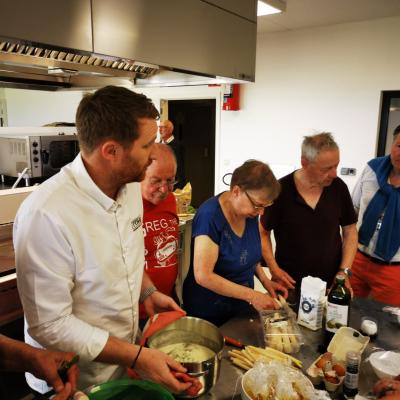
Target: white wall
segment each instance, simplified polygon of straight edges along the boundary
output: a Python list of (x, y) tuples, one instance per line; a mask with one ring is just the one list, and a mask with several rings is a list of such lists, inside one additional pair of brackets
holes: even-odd
[(343, 177), (351, 189), (366, 162), (375, 155), (379, 117), (381, 90), (399, 90), (400, 86), (398, 39), (400, 35), (400, 17), (262, 35), (258, 36), (256, 82), (242, 87), (242, 111), (235, 113), (223, 112), (221, 118), (222, 136), (229, 134), (230, 140), (225, 142), (221, 159), (242, 160), (249, 157), (261, 158), (271, 163), (288, 164), (299, 163), (300, 145), (303, 135), (325, 130), (333, 133), (341, 148), (341, 166), (357, 167), (357, 177)]
[(4, 89), (7, 104), (8, 126), (12, 127), (19, 126), (41, 126), (48, 123), (57, 121), (60, 122), (75, 122), (75, 117), (76, 109), (82, 97), (82, 91), (55, 92), (15, 89)]
[[(278, 166), (279, 171), (299, 165), (302, 136), (324, 130), (333, 132), (341, 148), (341, 166), (357, 168), (357, 177), (343, 177), (351, 189), (367, 161), (375, 155), (379, 117), (381, 90), (400, 90), (398, 39), (400, 35), (400, 17), (390, 18), (278, 33), (258, 35), (256, 83), (241, 86), (241, 111), (222, 111), (217, 121), (216, 166), (216, 191), (224, 189), (221, 176), (249, 158), (257, 158)], [(59, 120), (72, 121), (81, 94), (76, 92), (47, 93), (6, 89), (9, 125), (30, 125)], [(173, 99), (184, 98), (216, 98), (220, 110), (221, 88), (201, 86), (184, 88), (136, 89), (152, 97), (157, 107), (161, 98)]]

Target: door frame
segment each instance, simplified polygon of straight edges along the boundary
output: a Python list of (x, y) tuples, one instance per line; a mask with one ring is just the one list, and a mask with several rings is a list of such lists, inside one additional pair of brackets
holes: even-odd
[(377, 157), (384, 156), (386, 152), (387, 132), (389, 124), (390, 105), (392, 98), (400, 98), (400, 91), (382, 91), (381, 98), (380, 117), (378, 134), (378, 138), (376, 154)]
[(218, 194), (219, 180), (221, 171), (220, 166), (221, 142), (221, 110), (223, 102), (223, 86), (205, 87), (197, 86), (195, 91), (191, 88), (194, 93), (176, 93), (165, 95), (160, 95), (159, 104), (161, 109), (161, 101), (180, 100), (202, 100), (215, 99), (215, 144), (214, 142), (215, 149), (214, 172), (214, 195)]

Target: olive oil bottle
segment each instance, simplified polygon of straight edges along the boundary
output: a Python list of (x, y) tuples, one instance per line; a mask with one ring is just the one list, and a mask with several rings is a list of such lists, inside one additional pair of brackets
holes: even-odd
[(351, 294), (349, 290), (345, 285), (345, 277), (341, 275), (337, 275), (335, 281), (335, 283), (330, 292), (328, 296), (327, 307), (326, 320), (325, 327), (326, 331), (332, 333), (332, 337), (336, 333), (339, 328), (343, 326), (348, 326), (351, 297)]

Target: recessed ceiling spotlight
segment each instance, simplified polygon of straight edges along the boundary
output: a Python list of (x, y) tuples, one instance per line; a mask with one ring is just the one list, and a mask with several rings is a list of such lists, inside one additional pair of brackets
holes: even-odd
[(280, 0), (259, 0), (257, 4), (257, 16), (261, 16), (274, 14), (283, 12), (286, 8), (286, 3)]

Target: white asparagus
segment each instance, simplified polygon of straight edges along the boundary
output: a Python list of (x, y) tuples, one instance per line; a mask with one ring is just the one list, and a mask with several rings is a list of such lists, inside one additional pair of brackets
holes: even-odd
[(245, 364), (240, 361), (240, 360), (235, 358), (231, 358), (232, 363), (238, 366), (243, 369), (248, 370), (251, 368), (253, 368), (251, 367), (253, 366), (249, 367)]
[(269, 333), (271, 335), (269, 338), (269, 345), (279, 351), (283, 351), (284, 350), (283, 346), (282, 337), (280, 334), (280, 331), (278, 327), (272, 326), (271, 327)]
[(290, 353), (293, 351), (292, 348), (289, 337), (288, 332), (288, 330), (286, 326), (284, 326), (280, 327), (282, 342), (283, 349), (285, 353)]
[(246, 346), (246, 348), (240, 351), (238, 350), (232, 350), (228, 352), (231, 360), (234, 364), (244, 369), (249, 369), (253, 367), (255, 361), (261, 358), (269, 361), (274, 360), (281, 362), (288, 365), (293, 365), (302, 369), (302, 365), (301, 361), (291, 356), (281, 352), (269, 347), (265, 348), (265, 349), (253, 346)]
[(240, 360), (242, 362), (250, 366), (251, 367), (253, 366), (254, 362), (246, 357), (246, 355), (241, 352), (237, 353), (233, 353), (233, 351), (228, 353), (232, 358), (236, 358)]
[(264, 349), (258, 347), (252, 346), (247, 346), (245, 347), (250, 347), (256, 351), (261, 353), (262, 354), (266, 354), (272, 356), (270, 357), (279, 358), (285, 360), (289, 359), (290, 360), (296, 365), (301, 368), (302, 368), (302, 362), (294, 357), (288, 354), (283, 353), (277, 350), (270, 347), (267, 347)]

